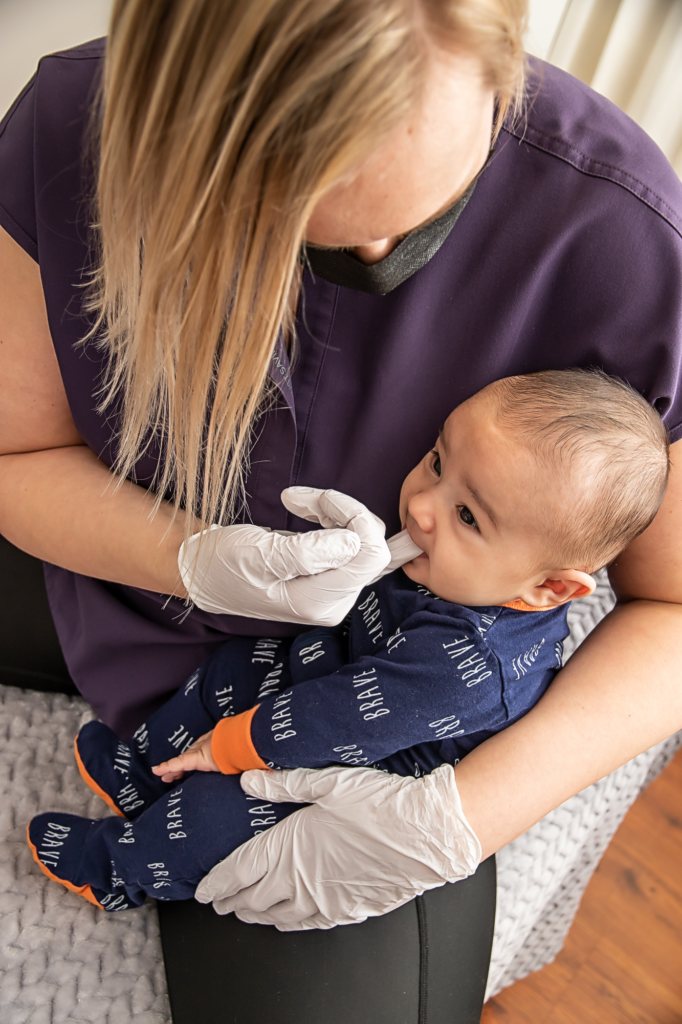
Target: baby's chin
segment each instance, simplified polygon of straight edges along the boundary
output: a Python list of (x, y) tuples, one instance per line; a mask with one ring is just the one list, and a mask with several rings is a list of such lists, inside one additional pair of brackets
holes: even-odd
[(430, 570), (429, 558), (424, 552), (402, 566), (403, 570), (408, 577), (415, 582), (420, 583), (428, 587), (429, 585)]

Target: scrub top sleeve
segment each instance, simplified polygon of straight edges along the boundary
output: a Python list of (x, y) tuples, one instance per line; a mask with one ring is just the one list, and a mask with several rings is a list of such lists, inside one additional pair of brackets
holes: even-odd
[(38, 262), (38, 253), (33, 155), (34, 151), (34, 125), (36, 82), (35, 76), (23, 90), (0, 123), (0, 225), (28, 254), (34, 261)]

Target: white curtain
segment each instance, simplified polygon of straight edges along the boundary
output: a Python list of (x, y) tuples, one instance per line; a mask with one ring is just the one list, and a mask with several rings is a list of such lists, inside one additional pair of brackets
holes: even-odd
[[(682, 177), (682, 0), (567, 0), (553, 37), (543, 57), (581, 79), (617, 104), (649, 133), (666, 154), (678, 173)], [(533, 29), (533, 11), (531, 7), (531, 33)]]

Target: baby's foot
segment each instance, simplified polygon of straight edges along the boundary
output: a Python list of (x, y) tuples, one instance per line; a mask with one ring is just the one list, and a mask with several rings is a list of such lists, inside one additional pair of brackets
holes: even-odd
[(91, 721), (82, 728), (74, 741), (75, 756), (81, 776), (86, 783), (116, 814), (131, 819), (138, 817), (146, 807), (168, 792), (168, 787), (141, 766), (135, 764), (135, 753), (130, 747), (120, 741), (113, 731), (101, 722)]
[(111, 892), (86, 881), (84, 865), (88, 862), (87, 849), (95, 831), (102, 825), (102, 820), (94, 820), (64, 813), (50, 812), (34, 817), (27, 827), (27, 840), (36, 862), (47, 877), (61, 884), (71, 891), (80, 895), (98, 908), (108, 911), (125, 910), (131, 905), (123, 888), (123, 880), (112, 877)]

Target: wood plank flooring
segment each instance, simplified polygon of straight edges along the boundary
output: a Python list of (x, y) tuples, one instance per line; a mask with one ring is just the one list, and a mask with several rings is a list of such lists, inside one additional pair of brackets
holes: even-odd
[(602, 860), (587, 889), (564, 948), (554, 963), (508, 988), (487, 1003), (480, 1024), (682, 1024), (682, 751), (633, 805)]

